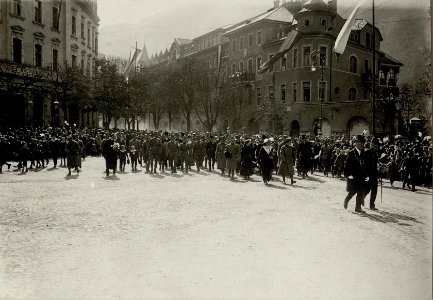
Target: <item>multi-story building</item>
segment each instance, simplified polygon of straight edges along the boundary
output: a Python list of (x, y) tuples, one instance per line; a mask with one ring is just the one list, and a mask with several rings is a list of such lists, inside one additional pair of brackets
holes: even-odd
[[(396, 78), (402, 64), (383, 52), (380, 47), (383, 39), (379, 30), (363, 19), (358, 19), (353, 26), (349, 41), (343, 54), (337, 55), (332, 51), (337, 37), (345, 21), (337, 12), (337, 1), (309, 0), (294, 0), (281, 3), (276, 0), (273, 8), (261, 14), (234, 25), (222, 28), (186, 43), (171, 48), (168, 56), (174, 60), (190, 55), (202, 56), (204, 49), (215, 49), (208, 56), (210, 68), (218, 67), (223, 80), (245, 91), (247, 99), (242, 107), (230, 116), (223, 116), (218, 125), (219, 130), (243, 131), (253, 133), (275, 130), (280, 133), (296, 134), (300, 132), (316, 132), (321, 128), (322, 133), (327, 136), (336, 133), (355, 134), (372, 129), (372, 73), (374, 60), (377, 77), (376, 81), (380, 88), (386, 86), (395, 94)], [(255, 108), (267, 98), (274, 98), (284, 110), (284, 115), (279, 125), (261, 121)], [(293, 47), (276, 63), (264, 73), (258, 72), (261, 65), (274, 56), (288, 36), (294, 29), (300, 33)], [(383, 112), (376, 110), (376, 133), (387, 129), (380, 124), (383, 120)], [(373, 44), (375, 48), (375, 59), (373, 60)]]
[(67, 120), (80, 126), (97, 126), (98, 116), (96, 110), (91, 107), (78, 107), (75, 103), (62, 102), (63, 98), (59, 97), (56, 88), (62, 78), (59, 74), (66, 71), (67, 66), (74, 66), (82, 69), (83, 74), (92, 75), (98, 51), (98, 33), (99, 19), (97, 15), (97, 5), (96, 0), (55, 0), (49, 1), (33, 0), (1, 0), (0, 8), (0, 123), (9, 126), (14, 125), (18, 126), (25, 123), (40, 126), (55, 125)]

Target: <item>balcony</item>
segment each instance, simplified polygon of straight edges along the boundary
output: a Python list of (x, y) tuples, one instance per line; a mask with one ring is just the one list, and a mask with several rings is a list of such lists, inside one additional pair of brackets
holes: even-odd
[(229, 82), (234, 83), (247, 83), (254, 82), (256, 79), (256, 74), (254, 73), (243, 71), (241, 72), (237, 72), (234, 74), (229, 76)]
[(396, 85), (396, 79), (394, 78), (389, 78), (388, 81), (388, 86), (393, 87), (397, 86)]

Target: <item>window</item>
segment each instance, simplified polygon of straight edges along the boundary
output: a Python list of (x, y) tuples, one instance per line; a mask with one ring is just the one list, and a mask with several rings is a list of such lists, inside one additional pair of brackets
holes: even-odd
[(230, 66), (227, 66), (226, 69), (226, 74), (228, 78), (230, 74)]
[(259, 31), (257, 33), (257, 45), (261, 45), (262, 41), (262, 33), (263, 32)]
[(282, 56), (281, 61), (281, 70), (286, 70), (286, 60), (287, 62), (286, 54)]
[(72, 16), (72, 35), (74, 35), (75, 37), (76, 33), (76, 17), (74, 16)]
[(13, 38), (13, 62), (16, 63), (22, 63), (22, 40), (17, 38)]
[(320, 46), (319, 50), (320, 52), (320, 57), (319, 55), (320, 62), (319, 60), (320, 65), (325, 65), (327, 64), (326, 59), (327, 61), (327, 47), (325, 46)]
[(349, 100), (356, 100), (357, 94), (357, 90), (354, 88), (350, 88), (349, 91)]
[(236, 64), (232, 64), (232, 74), (235, 74), (236, 72)]
[(59, 30), (59, 19), (58, 8), (56, 7), (52, 7), (52, 28), (56, 29), (54, 30)]
[(268, 90), (269, 92), (269, 97), (270, 99), (274, 98), (274, 86), (269, 86)]
[(310, 47), (308, 46), (309, 47), (304, 47), (303, 50), (303, 65), (305, 66), (309, 66), (310, 64)]
[(256, 65), (257, 71), (258, 71), (262, 63), (261, 62), (261, 57), (257, 57), (256, 60)]
[(84, 32), (85, 28), (84, 19), (82, 19), (81, 26), (81, 39), (84, 40), (85, 40), (85, 36)]
[(40, 67), (42, 67), (42, 45), (36, 44), (35, 45), (35, 66)]
[(256, 90), (257, 104), (259, 105), (261, 101), (261, 88), (258, 87)]
[(232, 52), (236, 52), (236, 40), (233, 40), (232, 43)]
[(366, 33), (366, 46), (367, 48), (371, 48), (371, 37), (370, 33)]
[(355, 56), (351, 56), (350, 59), (350, 72), (353, 73), (357, 73), (357, 66), (358, 62), (356, 57)]
[(90, 23), (88, 23), (87, 26), (87, 40), (88, 38), (87, 42), (87, 46), (91, 47), (90, 46), (90, 42), (91, 38), (90, 33)]
[(327, 20), (326, 19), (322, 19), (321, 22), (322, 27), (326, 29), (327, 27)]
[(84, 68), (85, 60), (84, 55), (82, 55), (81, 60), (81, 69), (84, 74)]
[(309, 19), (305, 19), (303, 23), (305, 27), (311, 26), (310, 25), (310, 20)]
[(96, 33), (95, 42), (95, 52), (98, 53), (98, 37), (97, 39), (98, 33)]
[(364, 62), (364, 72), (367, 73), (368, 73), (369, 69), (369, 63), (368, 59), (365, 59)]
[(248, 37), (248, 47), (252, 47), (253, 46), (254, 38), (253, 40), (253, 36), (251, 33)]
[(318, 91), (319, 99), (317, 100), (321, 101), (325, 101), (326, 99), (326, 91), (327, 85), (326, 87), (326, 82), (319, 82), (318, 85)]
[(284, 84), (280, 86), (281, 96), (281, 101), (284, 102), (286, 101), (286, 85)]
[(42, 22), (42, 2), (38, 0), (36, 0), (35, 3), (35, 20), (34, 18), (35, 23), (37, 23), (41, 24)]
[(52, 60), (53, 70), (58, 70), (58, 51), (57, 49), (53, 49), (52, 52)]
[(242, 36), (240, 39), (239, 48), (240, 50), (244, 49), (244, 39)]
[[(273, 65), (270, 65), (269, 68), (269, 72), (273, 72), (274, 70), (273, 69)], [(267, 61), (270, 61), (273, 57), (275, 55), (270, 54), (272, 55), (269, 55), (269, 60)]]
[(295, 48), (293, 50), (293, 60), (292, 64), (293, 68), (296, 68), (298, 65), (298, 50), (299, 49)]
[(244, 63), (245, 62), (241, 61), (239, 63), (239, 70), (240, 72), (244, 71)]
[(386, 78), (385, 74), (383, 70), (380, 70), (379, 73), (379, 85), (386, 85)]
[(292, 84), (292, 88), (293, 98), (293, 102), (297, 102), (297, 83), (295, 82), (293, 83)]
[(248, 73), (252, 74), (253, 72), (253, 61), (254, 60), (250, 59), (248, 61)]
[(393, 79), (394, 81), (395, 77), (395, 71), (392, 69), (390, 69), (389, 72), (389, 79)]
[(88, 57), (86, 69), (86, 73), (89, 75), (91, 75), (91, 71), (90, 60)]
[(21, 0), (13, 0), (13, 13), (17, 16), (21, 16), (22, 6)]
[(217, 67), (218, 62), (217, 61), (217, 56), (215, 55), (213, 55), (213, 61), (214, 67)]
[(305, 102), (310, 102), (311, 100), (311, 83), (308, 81), (304, 82), (302, 82), (303, 100)]
[(77, 60), (77, 56), (76, 55), (72, 55), (72, 66), (75, 67), (76, 67)]

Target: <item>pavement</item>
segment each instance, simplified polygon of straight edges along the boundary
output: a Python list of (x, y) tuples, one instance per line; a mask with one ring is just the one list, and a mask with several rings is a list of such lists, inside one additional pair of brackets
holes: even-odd
[(294, 185), (284, 185), (278, 176), (266, 187), (256, 175), (248, 182), (239, 177), (233, 181), (214, 172), (166, 173), (151, 174), (129, 171), (105, 178), (103, 159), (89, 157), (83, 163), (82, 172), (68, 177), (66, 168), (48, 168), (24, 174), (11, 170), (0, 175), (0, 299), (432, 299), (432, 190), (421, 188), (414, 192), (401, 189), (401, 182), (395, 182), (396, 188), (391, 188), (388, 181), (384, 183), (381, 202), (380, 187), (377, 202), (378, 211), (367, 210), (365, 215), (354, 213), (355, 199), (344, 209), (345, 181), (315, 173), (305, 180), (298, 178)]

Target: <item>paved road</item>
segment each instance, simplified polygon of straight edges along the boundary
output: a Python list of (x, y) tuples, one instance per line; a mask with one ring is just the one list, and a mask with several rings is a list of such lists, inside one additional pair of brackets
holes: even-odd
[(283, 185), (279, 178), (266, 187), (256, 175), (250, 183), (240, 180), (232, 181), (215, 173), (166, 174), (124, 173), (108, 180), (104, 178), (104, 161), (100, 158), (88, 158), (83, 164), (83, 173), (66, 178), (67, 169), (46, 169), (21, 175), (16, 172), (0, 173), (0, 299), (275, 299), (279, 298), (326, 299), (429, 299), (432, 294), (432, 190), (422, 189), (414, 193), (385, 185), (382, 204), (378, 198), (378, 212), (367, 211), (366, 217), (354, 213), (354, 198), (349, 204), (349, 209), (344, 211), (345, 182), (315, 174), (307, 180), (297, 179), (295, 186)]

